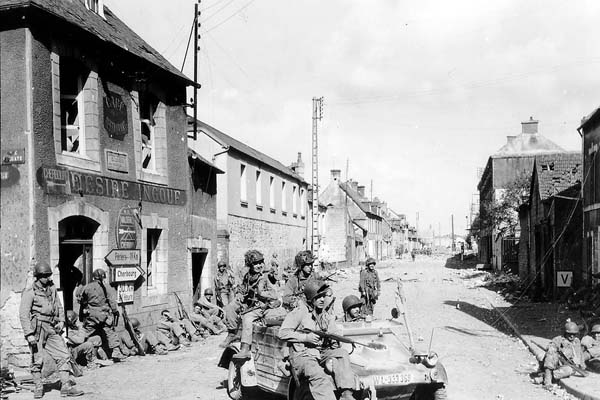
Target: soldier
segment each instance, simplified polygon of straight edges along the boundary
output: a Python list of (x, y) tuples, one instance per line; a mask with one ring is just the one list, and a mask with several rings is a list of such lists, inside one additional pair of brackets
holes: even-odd
[(584, 359), (588, 368), (595, 372), (600, 372), (600, 324), (594, 324), (589, 335), (584, 336), (581, 342), (583, 347), (584, 355)]
[(96, 354), (102, 343), (101, 337), (97, 336), (86, 337), (86, 333), (79, 322), (77, 315), (74, 311), (70, 310), (66, 314), (66, 326), (67, 328), (64, 337), (71, 354), (71, 358), (79, 365), (84, 365), (91, 369), (97, 368), (96, 361), (97, 359)]
[(302, 297), (305, 284), (311, 280), (318, 280), (320, 277), (314, 271), (313, 263), (314, 259), (312, 252), (308, 250), (298, 252), (295, 258), (296, 273), (288, 279), (284, 288), (283, 295), (283, 303), (285, 308), (289, 310), (295, 308), (298, 303), (298, 299)]
[(242, 303), (247, 307), (242, 313), (241, 320), (242, 329), (241, 334), (241, 348), (239, 352), (232, 357), (237, 359), (244, 360), (250, 358), (250, 346), (252, 341), (253, 323), (260, 319), (271, 317), (270, 309), (274, 309), (280, 306), (276, 291), (267, 277), (263, 275), (264, 259), (263, 254), (256, 250), (250, 250), (245, 253), (245, 264), (249, 269), (244, 278), (240, 289), (243, 297)]
[(172, 317), (169, 310), (165, 309), (161, 311), (161, 318), (158, 323), (156, 330), (166, 336), (173, 345), (181, 344), (187, 347), (191, 345), (190, 340), (196, 342), (200, 340), (197, 336), (201, 336), (201, 332), (195, 328), (191, 321), (184, 319), (177, 321)]
[[(137, 318), (131, 318), (130, 322), (137, 339), (145, 353), (151, 353), (159, 355), (166, 355), (169, 351), (173, 351), (179, 349), (179, 345), (173, 345), (165, 335), (159, 332), (154, 333), (150, 331), (142, 333), (139, 328), (141, 324)], [(131, 337), (127, 331), (122, 331), (121, 334), (122, 352), (129, 356), (138, 355), (139, 351)]]
[(190, 316), (191, 320), (202, 328), (209, 331), (211, 334), (218, 335), (227, 329), (219, 316), (224, 313), (223, 309), (214, 305), (211, 302), (213, 294), (212, 289), (208, 288), (204, 290), (204, 294), (194, 305), (193, 312)]
[(368, 315), (373, 315), (373, 307), (378, 299), (381, 288), (379, 277), (377, 271), (374, 269), (376, 262), (374, 258), (370, 257), (366, 261), (366, 268), (361, 270), (359, 284), (359, 290), (363, 299), (365, 312)]
[(232, 301), (234, 296), (235, 278), (232, 272), (227, 268), (227, 264), (223, 261), (219, 261), (217, 267), (218, 265), (218, 271), (214, 279), (214, 286), (216, 294), (216, 302), (219, 307), (224, 307)]
[(119, 312), (117, 308), (117, 304), (105, 286), (103, 281), (106, 277), (105, 271), (101, 269), (95, 269), (92, 274), (92, 281), (83, 288), (81, 292), (80, 301), (81, 312), (84, 316), (83, 327), (87, 338), (97, 333), (107, 342), (107, 346), (111, 351), (111, 357), (113, 361), (121, 361), (124, 357), (120, 350), (120, 341), (113, 325), (118, 320)]
[(31, 288), (25, 290), (22, 295), (19, 313), (20, 320), (25, 337), (32, 353), (32, 360), (31, 371), (34, 384), (34, 398), (38, 399), (43, 397), (44, 392), (41, 371), (44, 353), (55, 360), (61, 381), (61, 396), (73, 397), (82, 395), (84, 393), (74, 387), (70, 379), (70, 354), (63, 338), (60, 334), (64, 327), (64, 321), (63, 308), (52, 280), (52, 271), (48, 263), (42, 261), (35, 264), (33, 273), (35, 279)]
[(332, 333), (336, 333), (335, 317), (325, 309), (326, 298), (329, 292), (328, 285), (321, 281), (310, 281), (305, 284), (304, 289), (305, 300), (286, 316), (279, 331), (280, 339), (287, 341), (290, 347), (290, 362), (295, 378), (308, 380), (310, 391), (315, 400), (336, 400), (331, 378), (325, 371), (323, 365), (329, 369), (336, 387), (341, 393), (340, 400), (353, 400), (352, 389), (355, 385), (355, 377), (351, 368), (348, 354), (345, 349), (339, 348), (339, 344), (320, 338), (317, 334), (301, 332), (304, 328)]
[(272, 272), (278, 281), (280, 277), (281, 276), (279, 264), (278, 257), (277, 253), (274, 252), (271, 259), (270, 264), (271, 274)]
[(344, 322), (349, 322), (364, 321), (365, 317), (362, 312), (363, 301), (354, 295), (348, 295), (343, 299), (342, 306), (344, 313)]
[(584, 368), (584, 363), (581, 343), (578, 337), (579, 332), (579, 328), (577, 324), (567, 319), (564, 330), (564, 335), (555, 337), (549, 345), (543, 361), (544, 369), (544, 385), (547, 387), (551, 386), (553, 377), (556, 380), (569, 377), (576, 372), (562, 359), (561, 354), (570, 362), (579, 367)]

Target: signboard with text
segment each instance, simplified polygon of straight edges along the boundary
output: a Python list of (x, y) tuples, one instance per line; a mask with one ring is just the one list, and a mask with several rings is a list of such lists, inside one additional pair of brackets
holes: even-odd
[(113, 249), (104, 257), (107, 263), (112, 266), (121, 266), (125, 265), (130, 266), (140, 266), (140, 249), (133, 249), (129, 250), (123, 249)]
[(134, 300), (134, 285), (132, 281), (128, 283), (119, 283), (117, 286), (117, 300), (119, 304), (128, 303), (132, 303)]
[(128, 127), (127, 108), (121, 96), (113, 92), (107, 91), (103, 99), (103, 112), (104, 118), (103, 125), (109, 136), (114, 139), (123, 140), (124, 136), (128, 134)]
[(557, 271), (557, 287), (571, 287), (573, 278), (573, 271)]
[(134, 210), (129, 207), (123, 207), (119, 212), (116, 225), (116, 241), (118, 249), (135, 249), (137, 246), (137, 234), (138, 220)]
[(129, 165), (128, 154), (112, 150), (105, 149), (106, 161), (106, 165), (108, 170), (119, 172), (128, 173), (129, 171)]
[(142, 271), (137, 267), (119, 266), (117, 267), (111, 268), (112, 278), (112, 282), (115, 282), (119, 283), (124, 282), (133, 282), (142, 275)]

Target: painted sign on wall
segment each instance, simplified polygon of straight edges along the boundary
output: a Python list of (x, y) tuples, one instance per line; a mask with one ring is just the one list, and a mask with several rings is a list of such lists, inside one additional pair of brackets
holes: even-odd
[(103, 104), (104, 126), (109, 136), (114, 139), (123, 140), (124, 136), (128, 133), (127, 112), (127, 108), (121, 96), (115, 93), (107, 91), (103, 99)]
[(117, 300), (119, 304), (128, 303), (132, 303), (134, 300), (134, 286), (133, 282), (129, 282), (125, 283), (119, 283), (117, 286)]
[(120, 209), (117, 217), (116, 230), (116, 241), (118, 249), (135, 249), (137, 246), (137, 234), (138, 218), (135, 214), (135, 210), (129, 207), (124, 207)]
[(112, 171), (128, 173), (129, 171), (129, 167), (128, 154), (106, 149), (105, 151), (106, 159), (106, 163), (107, 169)]

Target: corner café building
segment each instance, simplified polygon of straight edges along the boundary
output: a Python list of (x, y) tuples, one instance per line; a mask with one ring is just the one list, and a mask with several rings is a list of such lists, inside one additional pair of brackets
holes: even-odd
[[(20, 328), (17, 317), (21, 293), (31, 282), (31, 266), (38, 260), (48, 261), (53, 268), (55, 283), (61, 288), (65, 309), (78, 308), (73, 299), (73, 291), (77, 283), (87, 284), (94, 269), (103, 268), (115, 279), (105, 259), (112, 252), (113, 262), (132, 263), (131, 259), (115, 260), (115, 250), (137, 250), (128, 253), (143, 275), (134, 281), (123, 281), (117, 290), (128, 306), (130, 314), (138, 316), (144, 326), (154, 324), (161, 309), (175, 306), (174, 291), (185, 301), (191, 299), (193, 279), (199, 280), (197, 270), (192, 278), (191, 248), (199, 248), (203, 242), (199, 232), (188, 222), (190, 173), (187, 156), (186, 87), (194, 84), (119, 20), (102, 2), (55, 0), (11, 0), (0, 5), (0, 53), (2, 179), (1, 184), (1, 260), (2, 268), (0, 314), (2, 318), (2, 353), (16, 356)], [(120, 278), (128, 279), (139, 274), (130, 270)]]

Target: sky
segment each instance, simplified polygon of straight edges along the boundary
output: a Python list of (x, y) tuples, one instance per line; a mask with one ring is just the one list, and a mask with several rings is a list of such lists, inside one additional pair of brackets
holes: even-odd
[[(533, 118), (539, 121), (539, 132), (568, 151), (581, 149), (581, 139), (577, 131), (582, 118), (600, 105), (600, 2), (596, 0), (447, 1), (351, 0), (203, 0), (200, 4), (200, 34), (198, 112), (199, 119), (287, 165), (296, 160), (299, 151), (306, 164), (305, 180), (311, 182), (312, 97), (324, 97), (323, 119), (318, 123), (320, 188), (330, 183), (330, 169), (341, 169), (343, 180), (347, 177), (366, 187), (367, 196), (376, 196), (414, 225), (419, 214), (419, 228), (450, 233), (452, 214), (456, 234), (465, 233), (471, 203), (477, 196), (478, 173), (490, 156), (506, 143), (506, 136), (521, 133), (521, 122)], [(182, 67), (194, 14), (194, 0), (104, 0), (107, 7), (178, 68)], [(193, 41), (183, 71), (193, 78)]]

